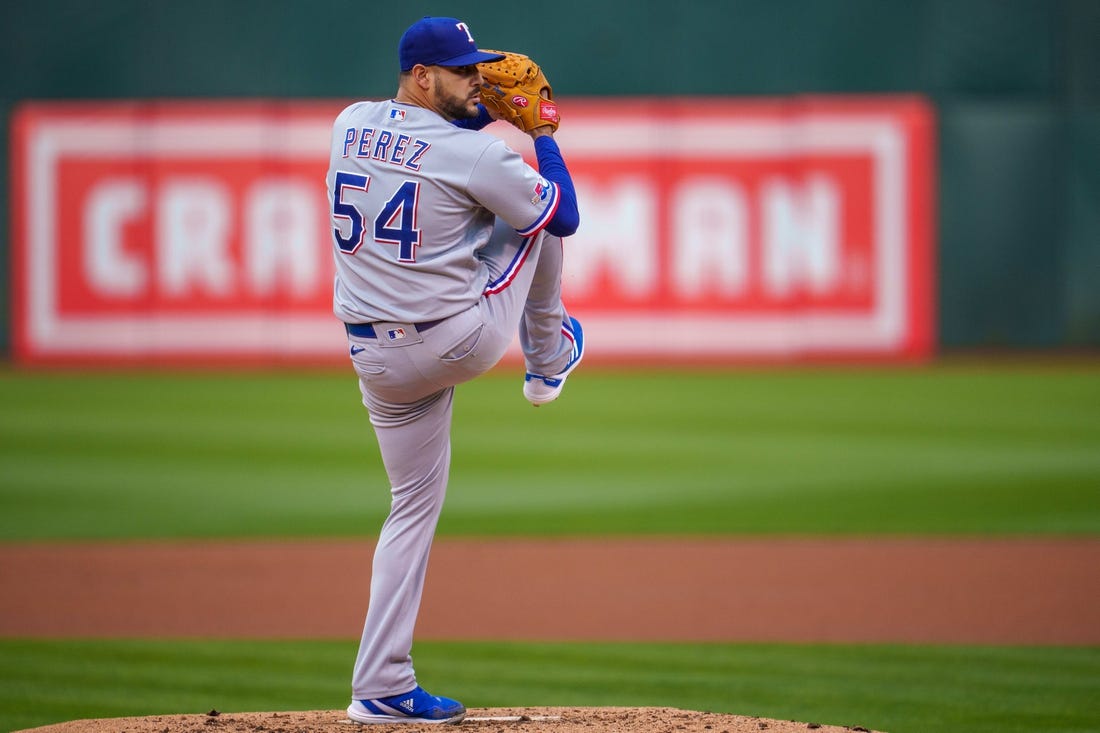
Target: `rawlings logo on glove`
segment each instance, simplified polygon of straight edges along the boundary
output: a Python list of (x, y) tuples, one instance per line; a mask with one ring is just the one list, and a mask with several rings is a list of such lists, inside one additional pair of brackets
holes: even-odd
[(541, 119), (553, 122), (555, 128), (560, 123), (560, 119), (556, 104), (545, 102), (540, 102), (539, 113)]
[(500, 61), (477, 64), (483, 80), (480, 91), (480, 100), (495, 118), (507, 121), (527, 133), (536, 128), (548, 126), (555, 131), (560, 123), (560, 117), (557, 106), (552, 100), (552, 88), (539, 66), (526, 55), (501, 51), (483, 50), (487, 53), (501, 54), (506, 57)]

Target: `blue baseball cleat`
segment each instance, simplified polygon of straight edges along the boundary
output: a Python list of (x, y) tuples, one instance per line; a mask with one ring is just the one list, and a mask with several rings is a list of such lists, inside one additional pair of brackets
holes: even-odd
[(576, 318), (570, 317), (569, 323), (563, 323), (563, 333), (574, 343), (569, 360), (563, 370), (557, 374), (550, 376), (541, 375), (529, 372), (525, 373), (524, 395), (528, 401), (537, 406), (553, 401), (560, 395), (566, 378), (570, 373), (581, 361), (584, 351), (584, 340), (583, 331), (580, 323)]
[(353, 700), (347, 709), (347, 715), (353, 721), (366, 724), (415, 723), (432, 724), (452, 724), (461, 722), (466, 714), (466, 708), (459, 702), (446, 698), (431, 695), (418, 686), (407, 693), (382, 698), (363, 700)]

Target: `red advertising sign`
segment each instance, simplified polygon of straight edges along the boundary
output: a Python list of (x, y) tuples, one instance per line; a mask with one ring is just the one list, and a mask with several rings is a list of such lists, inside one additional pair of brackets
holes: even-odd
[[(879, 360), (920, 359), (932, 351), (933, 116), (927, 103), (908, 98), (801, 98), (755, 101), (670, 99), (562, 102), (564, 122), (557, 135), (577, 186), (583, 224), (566, 243), (565, 299), (569, 309), (584, 320), (591, 359), (671, 362), (851, 358)], [(344, 356), (342, 329), (331, 314), (332, 256), (324, 182), (331, 122), (343, 104), (287, 102), (240, 104), (145, 103), (23, 105), (13, 125), (14, 334), (16, 358), (24, 363), (292, 361), (333, 363)], [(530, 141), (500, 122), (487, 128), (530, 157)]]

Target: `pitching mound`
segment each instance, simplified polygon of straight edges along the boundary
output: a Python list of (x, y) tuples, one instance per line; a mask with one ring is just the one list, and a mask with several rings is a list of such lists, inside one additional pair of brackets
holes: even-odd
[(507, 708), (471, 709), (466, 719), (457, 727), (416, 724), (381, 726), (360, 726), (347, 720), (343, 711), (270, 712), (260, 713), (217, 713), (120, 718), (74, 721), (31, 729), (35, 733), (355, 733), (386, 730), (415, 731), (467, 731), (471, 733), (761, 733), (804, 733), (811, 730), (817, 733), (871, 732), (860, 726), (845, 727), (682, 710), (671, 708)]

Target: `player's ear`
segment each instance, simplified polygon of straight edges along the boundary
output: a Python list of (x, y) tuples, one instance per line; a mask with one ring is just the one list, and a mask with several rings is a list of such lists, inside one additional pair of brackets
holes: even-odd
[(409, 72), (414, 83), (423, 90), (429, 89), (432, 83), (431, 79), (432, 73), (428, 66), (417, 64)]

